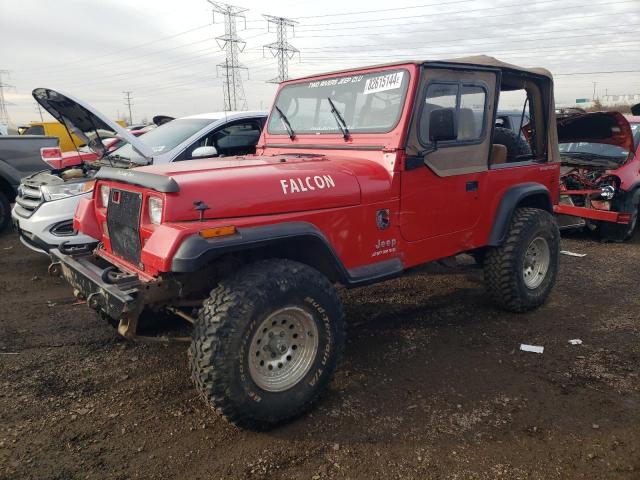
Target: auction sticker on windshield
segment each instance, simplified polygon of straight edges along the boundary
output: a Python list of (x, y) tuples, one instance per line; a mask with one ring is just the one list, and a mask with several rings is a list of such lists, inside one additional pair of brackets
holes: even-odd
[(404, 72), (400, 71), (389, 74), (367, 79), (365, 84), (364, 91), (365, 95), (373, 93), (396, 89), (402, 85), (403, 76)]

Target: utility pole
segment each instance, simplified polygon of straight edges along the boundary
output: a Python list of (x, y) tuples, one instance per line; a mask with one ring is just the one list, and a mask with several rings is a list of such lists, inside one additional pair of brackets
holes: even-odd
[(247, 110), (247, 105), (240, 70), (246, 70), (248, 74), (248, 69), (239, 63), (238, 55), (244, 50), (246, 43), (237, 34), (236, 18), (242, 18), (245, 22), (246, 28), (246, 20), (243, 14), (247, 9), (236, 7), (231, 5), (210, 0), (206, 0), (213, 6), (214, 22), (216, 13), (224, 15), (225, 33), (221, 36), (215, 38), (221, 50), (226, 51), (226, 58), (224, 62), (217, 65), (217, 68), (222, 69), (224, 107), (225, 111), (238, 110)]
[(267, 20), (268, 32), (272, 23), (275, 25), (277, 36), (277, 41), (263, 46), (263, 55), (265, 48), (270, 50), (273, 56), (278, 58), (278, 76), (268, 81), (271, 83), (280, 83), (288, 79), (288, 60), (293, 58), (295, 54), (300, 54), (298, 49), (288, 43), (287, 38), (288, 28), (291, 27), (292, 31), (298, 22), (287, 18), (268, 15), (262, 15)]
[(125, 104), (128, 108), (129, 114), (129, 125), (132, 125), (133, 123), (131, 106), (132, 106), (131, 102), (132, 98), (131, 97), (132, 91), (124, 91), (125, 99), (124, 98)]
[(10, 88), (14, 87), (3, 82), (2, 76), (4, 75), (8, 76), (10, 72), (9, 70), (0, 70), (0, 124), (9, 125), (9, 115), (6, 107), (9, 103), (5, 101), (4, 90)]
[(595, 101), (596, 97), (596, 88), (597, 82), (593, 81), (593, 91), (592, 100)]

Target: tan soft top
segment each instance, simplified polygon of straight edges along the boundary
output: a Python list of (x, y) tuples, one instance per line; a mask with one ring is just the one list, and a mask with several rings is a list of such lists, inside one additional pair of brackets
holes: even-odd
[(420, 65), (424, 63), (454, 63), (464, 65), (483, 66), (497, 68), (504, 70), (519, 71), (542, 76), (552, 80), (552, 76), (549, 70), (542, 68), (527, 68), (504, 62), (490, 56), (481, 55), (472, 56), (440, 60), (409, 60), (347, 69), (318, 74), (310, 75), (293, 79), (295, 81), (319, 76), (332, 75), (350, 72), (355, 70), (385, 67), (397, 65), (415, 64)]

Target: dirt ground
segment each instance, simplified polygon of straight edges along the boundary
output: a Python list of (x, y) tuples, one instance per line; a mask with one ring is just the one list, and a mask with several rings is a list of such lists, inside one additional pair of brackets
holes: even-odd
[[(199, 400), (187, 374), (186, 346), (127, 343), (84, 305), (76, 305), (65, 282), (46, 276), (47, 259), (24, 249), (13, 234), (0, 236), (0, 479), (219, 479), (299, 479), (350, 478), (465, 479), (640, 478), (640, 235), (630, 244), (600, 244), (587, 233), (563, 239), (563, 248), (588, 254), (583, 258), (562, 256), (560, 281), (548, 304), (536, 312), (517, 316), (496, 310), (484, 296), (479, 270), (434, 268), (374, 286), (342, 292), (350, 327), (345, 359), (317, 410), (293, 423), (267, 433), (241, 431), (220, 419)], [(522, 342), (546, 347), (542, 355), (518, 351)], [(582, 339), (581, 346), (570, 346), (568, 339)]]

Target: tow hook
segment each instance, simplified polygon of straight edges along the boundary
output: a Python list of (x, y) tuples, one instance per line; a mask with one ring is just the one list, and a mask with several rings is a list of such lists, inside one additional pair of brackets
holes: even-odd
[(49, 265), (48, 270), (48, 274), (53, 277), (60, 277), (62, 274), (61, 262), (54, 262)]
[(94, 292), (87, 297), (87, 305), (91, 308), (95, 310), (97, 310), (97, 309), (99, 305), (99, 299), (101, 295), (100, 293), (96, 292)]

